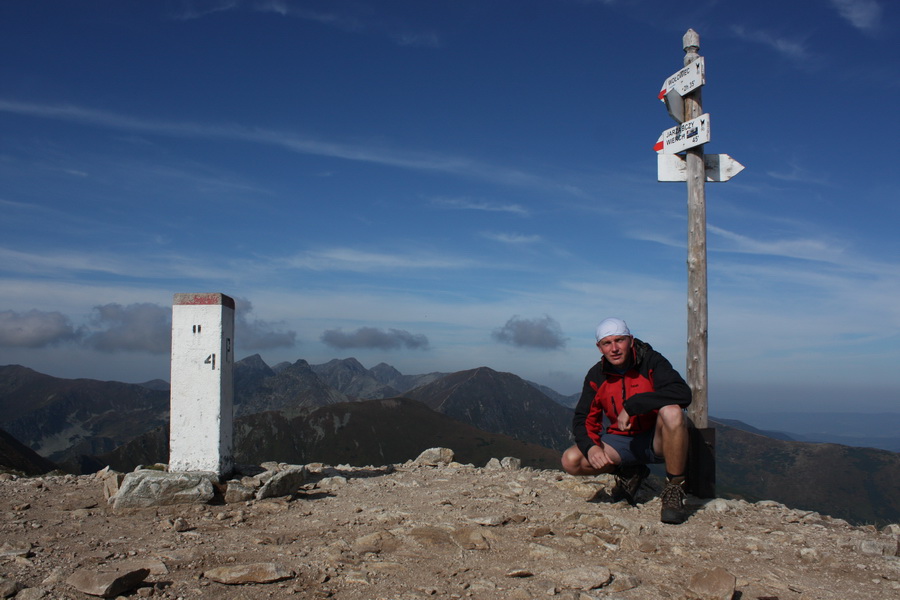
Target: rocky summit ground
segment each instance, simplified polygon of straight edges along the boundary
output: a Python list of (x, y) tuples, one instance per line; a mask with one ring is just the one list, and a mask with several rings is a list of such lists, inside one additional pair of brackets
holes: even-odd
[(99, 476), (4, 477), (0, 482), (0, 598), (90, 598), (73, 584), (73, 576), (148, 569), (120, 594), (126, 597), (191, 598), (427, 599), (432, 598), (520, 599), (550, 598), (563, 600), (729, 598), (744, 600), (866, 600), (900, 598), (899, 528), (895, 525), (878, 530), (767, 502), (753, 504), (732, 500), (690, 501), (691, 517), (682, 526), (659, 523), (658, 483), (644, 486), (637, 507), (609, 501), (609, 477), (581, 479), (550, 471), (515, 468), (515, 460), (479, 468), (454, 463), (431, 465), (415, 461), (386, 467), (309, 466), (309, 478), (293, 496), (226, 504), (180, 505), (114, 511), (106, 500)]

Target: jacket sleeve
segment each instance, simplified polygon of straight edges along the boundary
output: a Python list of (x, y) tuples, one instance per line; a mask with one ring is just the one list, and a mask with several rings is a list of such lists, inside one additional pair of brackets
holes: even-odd
[(572, 424), (572, 431), (575, 443), (585, 457), (587, 457), (588, 450), (595, 445), (593, 441), (588, 434), (586, 426), (586, 420), (591, 408), (596, 393), (590, 384), (592, 374), (596, 367), (589, 371), (585, 378), (581, 395), (575, 408)]
[(645, 414), (667, 405), (677, 404), (683, 408), (688, 406), (692, 400), (692, 393), (690, 388), (681, 376), (672, 366), (666, 358), (658, 352), (651, 350), (647, 357), (647, 370), (653, 381), (654, 391), (636, 394), (627, 399), (624, 403), (624, 407), (628, 414), (633, 416)]

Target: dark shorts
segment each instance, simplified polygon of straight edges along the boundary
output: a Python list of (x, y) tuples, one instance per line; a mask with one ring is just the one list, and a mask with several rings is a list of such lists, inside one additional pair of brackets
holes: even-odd
[(618, 453), (621, 459), (621, 466), (627, 466), (637, 464), (651, 464), (664, 462), (664, 457), (656, 455), (653, 450), (653, 442), (655, 430), (651, 430), (634, 436), (606, 434), (602, 435), (602, 442), (614, 448)]

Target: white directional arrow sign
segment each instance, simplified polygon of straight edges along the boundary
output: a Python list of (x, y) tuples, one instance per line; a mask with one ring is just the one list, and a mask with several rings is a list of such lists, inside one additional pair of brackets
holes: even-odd
[[(713, 182), (722, 182), (727, 181), (742, 171), (744, 166), (727, 154), (704, 154), (704, 161), (706, 181)], [(674, 154), (658, 154), (658, 182), (682, 182), (687, 181), (686, 161), (684, 156)]]
[(682, 69), (675, 73), (665, 80), (659, 95), (659, 100), (664, 100), (665, 95), (670, 91), (675, 90), (680, 96), (684, 96), (705, 83), (705, 64), (703, 56), (698, 58)]
[(662, 132), (654, 148), (657, 153), (672, 154), (710, 142), (710, 131), (709, 114), (707, 113)]
[(684, 114), (682, 97), (705, 84), (705, 63), (703, 57), (699, 57), (688, 65), (665, 80), (657, 98), (665, 103), (670, 116), (678, 123), (682, 123)]

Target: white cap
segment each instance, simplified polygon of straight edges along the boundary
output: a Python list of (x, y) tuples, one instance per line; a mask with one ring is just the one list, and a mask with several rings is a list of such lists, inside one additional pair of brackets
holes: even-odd
[(596, 338), (597, 342), (608, 336), (630, 336), (632, 335), (627, 325), (624, 320), (617, 318), (607, 318), (600, 323), (596, 330)]

